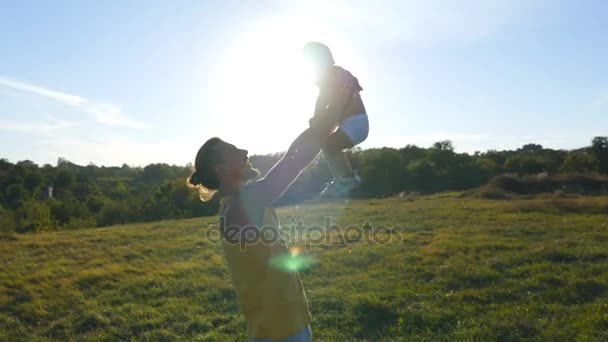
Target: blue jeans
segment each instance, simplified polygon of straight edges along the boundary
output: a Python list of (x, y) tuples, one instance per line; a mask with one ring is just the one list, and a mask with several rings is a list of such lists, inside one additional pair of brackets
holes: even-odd
[(247, 342), (312, 342), (312, 336), (311, 332), (310, 325), (308, 325), (298, 332), (293, 335), (287, 337), (280, 340), (274, 341), (269, 338), (250, 338)]

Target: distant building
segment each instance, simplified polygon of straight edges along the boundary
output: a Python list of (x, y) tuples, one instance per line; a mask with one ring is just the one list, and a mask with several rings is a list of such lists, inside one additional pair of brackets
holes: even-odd
[(46, 186), (42, 186), (41, 189), (39, 198), (42, 200), (50, 200), (54, 199), (53, 194), (53, 187), (52, 185), (48, 185)]

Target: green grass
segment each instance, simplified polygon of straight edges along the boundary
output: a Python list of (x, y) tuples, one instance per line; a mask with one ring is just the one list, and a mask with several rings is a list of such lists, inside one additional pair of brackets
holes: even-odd
[[(343, 243), (335, 240), (330, 246), (315, 246), (308, 253), (320, 261), (302, 275), (314, 319), (312, 327), (315, 340), (329, 341), (492, 340), (605, 340), (608, 335), (608, 209), (608, 198), (518, 199), (503, 201), (463, 198), (457, 194), (442, 194), (409, 201), (397, 198), (378, 200), (308, 204), (280, 210), (284, 224), (292, 217), (302, 219), (305, 225), (322, 224), (324, 216), (332, 216), (333, 222), (343, 226), (369, 221), (374, 225), (395, 225), (404, 242), (396, 245), (371, 245), (363, 242)], [(245, 341), (245, 323), (240, 313), (219, 246), (205, 239), (206, 226), (216, 223), (217, 217), (40, 234), (0, 236), (0, 341), (37, 340), (164, 340)]]

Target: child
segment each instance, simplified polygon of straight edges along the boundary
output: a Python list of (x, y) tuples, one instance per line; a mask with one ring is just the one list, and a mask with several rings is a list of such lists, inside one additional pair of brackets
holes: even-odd
[[(343, 150), (351, 148), (363, 142), (368, 136), (369, 126), (367, 113), (359, 93), (362, 89), (357, 79), (348, 71), (336, 65), (329, 49), (326, 45), (318, 42), (309, 42), (303, 47), (302, 51), (305, 57), (311, 65), (315, 74), (315, 83), (319, 89), (319, 93), (316, 103), (314, 116), (311, 120), (311, 124), (329, 110), (336, 110), (340, 112), (339, 119), (336, 123), (337, 129), (330, 136), (323, 149), (323, 153), (333, 177), (332, 181), (328, 183), (321, 194), (321, 198), (337, 198), (347, 196), (355, 188), (360, 185), (361, 180), (356, 171), (353, 170)], [(354, 82), (354, 86), (351, 96), (335, 95), (343, 92), (336, 91), (347, 82)]]

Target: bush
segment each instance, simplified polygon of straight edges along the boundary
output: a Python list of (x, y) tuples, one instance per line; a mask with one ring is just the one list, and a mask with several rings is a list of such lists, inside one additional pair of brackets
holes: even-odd
[(79, 218), (83, 218), (92, 217), (86, 205), (82, 201), (78, 201), (75, 197), (67, 194), (63, 200), (54, 200), (49, 202), (53, 219), (57, 225), (61, 226), (65, 226), (72, 220)]
[(599, 195), (608, 193), (608, 176), (591, 173), (583, 174), (575, 173), (573, 174), (563, 174), (551, 176), (544, 174), (520, 177), (512, 175), (503, 175), (495, 177), (488, 183), (487, 188), (520, 195), (524, 195), (561, 192), (566, 193), (572, 193), (588, 195)]
[(24, 202), (22, 206), (18, 211), (16, 232), (20, 233), (33, 232), (38, 232), (50, 230), (54, 228), (54, 225), (51, 216), (51, 211), (48, 205), (44, 202), (33, 200), (29, 200)]
[(128, 222), (129, 215), (129, 211), (128, 207), (124, 204), (110, 203), (105, 205), (101, 210), (97, 218), (97, 226), (107, 226), (117, 224), (124, 224)]
[(3, 208), (0, 205), (0, 233), (14, 233), (16, 229), (15, 223), (14, 216), (12, 212)]
[(607, 203), (596, 198), (568, 198), (552, 197), (554, 198), (537, 199), (521, 201), (513, 203), (513, 210), (520, 212), (542, 212), (559, 214), (560, 213), (598, 214), (608, 214), (608, 203)]
[(496, 189), (484, 187), (478, 192), (478, 196), (481, 198), (485, 199), (502, 200), (511, 198), (511, 195), (510, 195), (506, 192), (499, 189)]
[(66, 229), (72, 230), (84, 228), (88, 228), (95, 227), (97, 223), (94, 217), (89, 217), (85, 218), (73, 218), (63, 227)]

